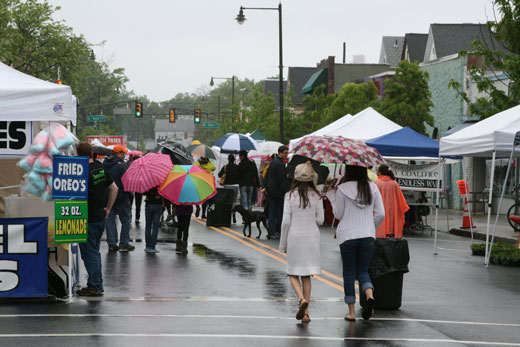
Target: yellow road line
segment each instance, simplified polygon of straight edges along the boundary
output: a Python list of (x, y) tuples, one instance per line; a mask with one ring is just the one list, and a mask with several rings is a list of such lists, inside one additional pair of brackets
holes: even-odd
[[(255, 239), (249, 237), (249, 241), (253, 242), (260, 245), (265, 248), (271, 250), (271, 251), (285, 256), (285, 253), (280, 252), (280, 251), (261, 242)], [(343, 279), (342, 278), (331, 273), (325, 270), (321, 270), (322, 274), (323, 274), (342, 283), (343, 283)], [(221, 227), (221, 228), (230, 232), (232, 232), (241, 236), (244, 235), (232, 229), (225, 227)]]
[[(211, 226), (209, 228), (234, 239), (239, 242), (243, 243), (245, 245), (254, 249), (259, 252), (272, 258), (286, 265), (286, 260), (279, 257), (256, 246), (251, 243), (244, 240), (230, 233), (215, 227)], [(342, 292), (344, 291), (343, 287), (324, 278), (319, 275), (314, 275), (314, 278)], [(203, 225), (206, 225), (200, 220), (195, 218), (191, 218), (194, 220)], [(237, 232), (231, 231), (235, 234)]]

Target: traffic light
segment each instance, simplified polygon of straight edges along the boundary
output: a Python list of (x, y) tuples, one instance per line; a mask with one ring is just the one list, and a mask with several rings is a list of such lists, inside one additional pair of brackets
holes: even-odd
[(135, 107), (135, 116), (139, 118), (141, 118), (143, 114), (142, 110), (143, 106), (144, 105), (140, 102), (136, 102)]
[(171, 123), (175, 123), (176, 118), (175, 117), (175, 109), (169, 109), (169, 122)]
[(201, 110), (199, 109), (195, 109), (194, 112), (194, 123), (200, 123), (201, 119)]

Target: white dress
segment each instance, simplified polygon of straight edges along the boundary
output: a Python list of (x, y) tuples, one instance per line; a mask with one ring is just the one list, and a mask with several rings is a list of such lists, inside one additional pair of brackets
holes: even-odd
[(288, 275), (307, 276), (317, 274), (321, 272), (320, 263), (320, 238), (318, 225), (323, 223), (324, 215), (323, 206), (321, 198), (317, 193), (311, 191), (308, 193), (310, 205), (303, 209), (300, 205), (300, 198), (298, 192), (289, 193), (285, 193), (283, 218), (281, 228), (281, 235), (279, 249), (282, 252), (287, 252), (287, 260), (286, 271)]

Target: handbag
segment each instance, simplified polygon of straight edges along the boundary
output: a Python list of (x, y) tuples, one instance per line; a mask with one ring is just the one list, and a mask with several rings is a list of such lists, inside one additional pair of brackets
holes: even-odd
[(219, 184), (223, 186), (225, 184), (226, 178), (226, 169), (227, 165), (225, 166), (224, 167), (224, 173), (220, 179), (219, 182)]

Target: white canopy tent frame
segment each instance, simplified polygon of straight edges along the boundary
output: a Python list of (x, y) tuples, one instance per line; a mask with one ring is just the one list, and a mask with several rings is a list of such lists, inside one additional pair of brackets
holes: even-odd
[[(477, 123), (448, 136), (444, 137), (440, 139), (440, 156), (492, 157), (492, 165), (490, 179), (490, 185), (488, 201), (488, 211), (486, 233), (485, 265), (487, 266), (490, 254), (489, 241), (493, 193), (493, 186), (495, 170), (495, 162), (497, 158), (509, 157), (512, 159), (515, 155), (515, 139), (516, 135), (520, 130), (520, 105), (498, 113)], [(503, 193), (499, 201), (500, 208), (503, 197)], [(500, 210), (498, 210), (496, 222), (498, 221)], [(493, 230), (496, 231), (496, 223)]]
[[(76, 100), (72, 93), (70, 86), (51, 83), (23, 73), (0, 62), (0, 121), (5, 121), (9, 122), (21, 120), (27, 122), (65, 122), (70, 131), (70, 125), (76, 126), (77, 120)], [(73, 244), (71, 244), (68, 253), (68, 288), (69, 298), (72, 298), (72, 289), (73, 283), (72, 268), (74, 265), (72, 253)], [(76, 256), (76, 263), (78, 260), (78, 256)], [(35, 136), (37, 132), (32, 135)]]

